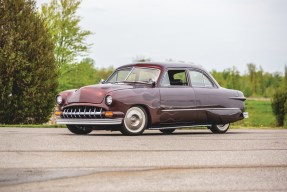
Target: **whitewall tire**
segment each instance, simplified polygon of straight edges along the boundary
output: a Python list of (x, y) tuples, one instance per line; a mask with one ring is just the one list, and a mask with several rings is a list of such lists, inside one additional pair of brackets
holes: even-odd
[(230, 123), (226, 124), (216, 125), (212, 125), (210, 128), (210, 130), (214, 133), (226, 133), (230, 126)]
[(134, 106), (136, 107), (131, 107), (126, 113), (121, 131), (124, 135), (139, 135), (143, 133), (147, 126), (148, 121), (147, 114), (144, 108), (143, 108), (139, 106)]

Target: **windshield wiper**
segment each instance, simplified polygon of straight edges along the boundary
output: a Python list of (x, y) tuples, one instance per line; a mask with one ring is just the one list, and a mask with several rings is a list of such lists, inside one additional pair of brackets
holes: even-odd
[(126, 83), (133, 83), (136, 84), (134, 83), (142, 84), (146, 84), (151, 85), (155, 83), (154, 81), (127, 81), (125, 80), (121, 82)]
[(108, 83), (115, 84), (119, 84), (124, 82), (122, 81), (116, 81), (114, 82), (106, 82)]
[(150, 82), (146, 81), (130, 81), (124, 80), (122, 81), (116, 81), (111, 83), (114, 84), (123, 84), (127, 83), (132, 84), (142, 84), (153, 85), (156, 83), (153, 81), (148, 81)]

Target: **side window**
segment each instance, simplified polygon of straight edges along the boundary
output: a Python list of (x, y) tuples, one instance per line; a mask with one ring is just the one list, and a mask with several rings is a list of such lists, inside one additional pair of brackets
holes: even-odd
[(162, 81), (162, 86), (183, 86), (188, 85), (187, 80), (186, 74), (185, 70), (168, 70), (168, 71), (165, 75), (163, 80)]
[(166, 73), (163, 80), (162, 81), (162, 86), (170, 86), (170, 83), (168, 73)]
[(190, 70), (189, 72), (192, 85), (192, 86), (197, 87), (214, 87), (213, 84), (208, 77), (204, 74), (198, 71), (194, 71)]
[(134, 70), (133, 70), (127, 78), (127, 81), (136, 81), (137, 72), (136, 74), (136, 72), (138, 71)]
[(111, 78), (106, 82), (111, 83), (119, 82), (125, 80), (128, 74), (130, 73), (131, 69), (132, 68), (126, 68), (128, 69), (124, 69), (116, 71)]
[(214, 87), (212, 82), (211, 82), (209, 78), (206, 77), (206, 75), (203, 75), (203, 76), (205, 87)]

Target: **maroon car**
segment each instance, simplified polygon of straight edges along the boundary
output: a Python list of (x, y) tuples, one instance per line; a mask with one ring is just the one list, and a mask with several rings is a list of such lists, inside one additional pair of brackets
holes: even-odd
[(68, 128), (72, 133), (79, 134), (87, 134), (94, 130), (105, 130), (120, 131), (126, 135), (140, 135), (147, 129), (157, 129), (164, 133), (172, 133), (175, 129), (198, 126), (205, 126), (210, 129), (213, 133), (224, 133), (228, 130), (231, 123), (248, 117), (248, 113), (244, 112), (245, 108), (244, 102), (246, 99), (241, 91), (226, 89), (221, 87), (211, 75), (207, 71), (200, 67), (192, 65), (180, 63), (135, 63), (122, 66), (115, 70), (109, 78), (97, 85), (86, 86), (79, 89), (63, 91), (55, 98), (58, 104), (57, 119), (57, 124), (66, 124)]

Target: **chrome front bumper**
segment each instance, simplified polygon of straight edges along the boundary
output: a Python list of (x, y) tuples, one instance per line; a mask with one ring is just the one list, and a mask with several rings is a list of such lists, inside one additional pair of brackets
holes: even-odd
[(248, 112), (243, 112), (243, 117), (245, 118), (249, 118)]
[(123, 119), (122, 118), (106, 119), (89, 119), (71, 118), (57, 118), (56, 121), (57, 124), (66, 124), (83, 125), (118, 125), (122, 124)]

